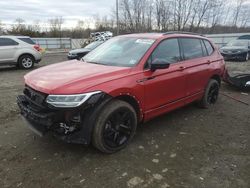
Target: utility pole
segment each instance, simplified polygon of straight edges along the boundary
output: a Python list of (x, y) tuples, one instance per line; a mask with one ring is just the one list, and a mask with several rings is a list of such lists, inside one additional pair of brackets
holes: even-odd
[(117, 35), (119, 35), (119, 0), (116, 0), (116, 15), (117, 29)]

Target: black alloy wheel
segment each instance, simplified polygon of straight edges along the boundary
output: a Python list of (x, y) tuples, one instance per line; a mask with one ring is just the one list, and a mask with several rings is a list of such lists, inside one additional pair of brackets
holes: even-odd
[(132, 139), (135, 134), (137, 125), (137, 115), (133, 107), (128, 103), (124, 101), (117, 100), (113, 100), (106, 104), (101, 110), (98, 114), (95, 121), (95, 125), (92, 137), (92, 143), (96, 148), (105, 153), (113, 153), (125, 148)]
[(209, 90), (207, 100), (208, 104), (215, 104), (218, 98), (219, 92), (219, 87), (217, 83), (215, 83), (212, 85), (211, 86)]
[(217, 101), (219, 94), (220, 85), (218, 81), (214, 79), (210, 79), (210, 81), (208, 83), (203, 96), (201, 100), (199, 102), (199, 106), (203, 108), (208, 108), (212, 105), (214, 105)]
[(132, 128), (133, 114), (125, 108), (120, 108), (112, 113), (108, 118), (105, 124), (103, 132), (103, 139), (106, 145), (111, 148), (115, 148), (120, 147), (125, 144), (127, 143), (131, 136), (132, 132)]

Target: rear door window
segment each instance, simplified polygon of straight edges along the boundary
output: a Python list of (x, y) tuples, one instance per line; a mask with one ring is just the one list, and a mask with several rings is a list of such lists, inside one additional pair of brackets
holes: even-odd
[(0, 46), (14, 46), (20, 44), (15, 41), (9, 38), (0, 38)]
[(36, 43), (30, 38), (17, 38), (20, 40), (24, 42), (29, 44), (34, 45)]
[(186, 60), (191, 59), (202, 57), (203, 57), (203, 52), (201, 44), (200, 39), (190, 38), (180, 38), (181, 43), (184, 57)]
[(213, 53), (214, 49), (210, 43), (209, 41), (205, 40), (203, 40), (207, 50), (209, 56), (210, 55)]

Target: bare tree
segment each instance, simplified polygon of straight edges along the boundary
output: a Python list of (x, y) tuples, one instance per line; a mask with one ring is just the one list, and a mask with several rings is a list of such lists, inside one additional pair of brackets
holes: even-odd
[(52, 37), (60, 37), (61, 39), (62, 35), (62, 24), (64, 23), (64, 19), (61, 17), (57, 17), (55, 18), (49, 19), (50, 32)]
[(162, 0), (156, 0), (155, 5), (156, 10), (155, 13), (156, 21), (158, 30), (167, 30), (169, 25), (171, 13), (170, 11), (172, 3), (170, 1)]
[(227, 2), (226, 0), (213, 0), (211, 3), (211, 7), (208, 11), (207, 14), (206, 23), (206, 27), (209, 28), (210, 28), (209, 31), (211, 33), (213, 32), (217, 25), (221, 24), (221, 20), (225, 18), (225, 17), (222, 16), (226, 13), (223, 10)]
[(238, 22), (239, 16), (241, 12), (242, 8), (242, 4), (246, 1), (244, 0), (236, 0), (236, 5), (234, 13), (233, 22), (233, 26), (235, 26), (236, 27)]
[(240, 18), (238, 22), (238, 26), (242, 28), (244, 28), (248, 25), (250, 25), (250, 4), (246, 4), (243, 8), (242, 6), (242, 9), (239, 15), (239, 19)]
[(21, 33), (26, 29), (25, 20), (22, 19), (22, 18), (18, 18), (14, 21), (14, 25), (12, 27), (12, 31), (15, 33)]

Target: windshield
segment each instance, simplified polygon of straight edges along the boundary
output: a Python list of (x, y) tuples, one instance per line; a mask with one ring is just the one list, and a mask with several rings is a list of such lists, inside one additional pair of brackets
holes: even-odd
[(104, 42), (93, 42), (91, 43), (84, 47), (88, 49), (93, 49), (97, 47), (98, 46)]
[(234, 40), (236, 41), (232, 41), (227, 44), (227, 46), (248, 46), (248, 41), (238, 40)]
[(150, 39), (143, 39), (124, 37), (116, 37), (109, 40), (85, 56), (83, 59), (85, 62), (92, 63), (108, 65), (115, 66), (120, 66), (131, 67), (136, 65), (154, 42), (156, 40)]

